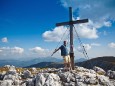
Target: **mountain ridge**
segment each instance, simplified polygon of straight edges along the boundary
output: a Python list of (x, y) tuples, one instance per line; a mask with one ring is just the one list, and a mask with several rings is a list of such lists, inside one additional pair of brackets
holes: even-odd
[[(0, 67), (4, 66), (5, 65), (13, 65), (19, 67), (24, 67), (28, 66), (42, 62), (63, 62), (63, 59), (58, 58), (54, 57), (38, 57), (40, 58), (36, 58), (27, 60), (23, 60), (19, 59), (21, 60), (11, 59), (3, 60), (5, 59), (0, 60)], [(81, 62), (87, 59), (81, 58), (74, 61), (79, 62)]]
[(108, 70), (115, 70), (115, 57), (113, 56), (102, 56), (104, 57), (99, 57), (95, 58), (82, 62), (81, 62), (76, 63), (76, 65), (80, 66), (90, 69), (94, 68), (92, 67), (94, 66), (98, 66), (102, 68), (107, 71)]
[[(89, 60), (81, 62), (75, 63), (75, 65), (84, 67), (90, 69), (91, 69), (95, 66), (98, 66), (104, 69), (105, 70), (115, 70), (115, 57), (113, 56), (105, 56), (103, 57), (99, 57), (93, 58)], [(55, 62), (47, 62), (49, 63), (45, 62), (40, 62), (42, 63), (39, 63), (28, 66), (26, 67), (36, 67), (45, 68), (43, 67), (48, 68), (59, 68), (64, 67), (63, 63)]]
[(4, 66), (5, 65), (13, 65), (19, 67), (23, 67), (27, 66), (38, 63), (43, 62), (47, 62), (45, 61), (50, 62), (50, 61), (55, 62), (62, 62), (62, 59), (55, 58), (49, 57), (42, 57), (44, 58), (41, 57), (39, 58), (37, 58), (29, 60), (23, 60), (25, 61), (21, 60), (23, 61), (19, 60), (11, 60), (13, 59), (9, 60), (0, 60), (0, 67)]

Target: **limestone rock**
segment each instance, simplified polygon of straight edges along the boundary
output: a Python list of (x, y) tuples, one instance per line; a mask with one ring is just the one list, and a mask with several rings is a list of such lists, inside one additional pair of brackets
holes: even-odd
[(97, 73), (101, 75), (105, 75), (106, 73), (102, 68), (94, 66), (93, 68)]

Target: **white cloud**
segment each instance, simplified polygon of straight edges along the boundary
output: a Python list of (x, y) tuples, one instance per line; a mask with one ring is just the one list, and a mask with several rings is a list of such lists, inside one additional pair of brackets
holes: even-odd
[(4, 53), (10, 52), (10, 47), (0, 47), (0, 50)]
[[(74, 25), (77, 32), (78, 32), (79, 36), (83, 38), (94, 39), (98, 38), (97, 28), (96, 27), (95, 23), (94, 23), (90, 20), (89, 19), (89, 23), (83, 24)], [(51, 31), (47, 31), (42, 34), (44, 35), (42, 35), (46, 42), (47, 41), (56, 41), (56, 42), (60, 41), (64, 33), (66, 32), (66, 33), (63, 38), (63, 40), (67, 40), (68, 36), (67, 38), (69, 31), (68, 33), (69, 29), (68, 31), (67, 28), (63, 26), (59, 26), (61, 27), (56, 27)], [(77, 34), (75, 32), (74, 30), (74, 34)], [(67, 33), (66, 31), (67, 29)]]
[(105, 26), (110, 27), (111, 26), (111, 22), (109, 21), (105, 21), (104, 24)]
[(2, 51), (1, 55), (11, 56), (14, 55), (18, 55), (16, 54), (21, 55), (24, 51), (24, 49), (19, 47), (11, 47), (13, 48), (7, 47), (2, 47), (1, 46), (0, 51)]
[(7, 37), (5, 37), (1, 39), (2, 42), (7, 43), (8, 41)]
[[(45, 40), (45, 41), (56, 41), (56, 42), (59, 42), (61, 39), (64, 33), (65, 33), (65, 36), (64, 37), (66, 37), (68, 32), (67, 32), (67, 28), (63, 26), (60, 27), (56, 27), (52, 31), (47, 31), (43, 33), (43, 35), (42, 35)], [(66, 31), (67, 33), (65, 33)], [(65, 38), (62, 38), (65, 39)]]
[(64, 6), (66, 8), (70, 7), (71, 6), (72, 7), (74, 12), (78, 11), (77, 9), (79, 8), (79, 14), (81, 18), (90, 18), (92, 20), (98, 20), (103, 19), (108, 20), (108, 18), (112, 20), (115, 20), (115, 16), (113, 15), (115, 15), (115, 11), (113, 11), (115, 8), (115, 3), (114, 5), (115, 1), (115, 0), (60, 0), (63, 7)]
[[(88, 51), (94, 47), (92, 46), (100, 46), (100, 44), (96, 43), (93, 43), (89, 44), (83, 44), (84, 47), (86, 51)], [(78, 46), (77, 49), (79, 52), (83, 52), (83, 47), (82, 46)]]
[[(74, 18), (79, 16), (82, 19), (87, 18), (91, 21), (88, 22), (88, 26), (83, 25), (83, 26), (79, 28), (79, 24), (78, 27), (78, 29), (83, 28), (87, 28), (85, 29), (84, 29), (80, 32), (81, 36), (81, 37), (85, 37), (85, 35), (87, 39), (87, 37), (90, 38), (97, 38), (99, 37), (97, 33), (99, 28), (104, 27), (102, 26), (109, 27), (113, 24), (112, 23), (111, 20), (115, 21), (115, 11), (113, 11), (115, 8), (115, 4), (114, 6), (115, 0), (103, 0), (105, 1), (99, 0), (60, 0), (61, 3), (63, 7), (67, 8), (71, 6), (73, 8), (74, 14)], [(90, 35), (91, 33), (91, 37)]]
[[(84, 47), (86, 51), (90, 50), (92, 48), (90, 44), (83, 44)], [(83, 47), (79, 46), (78, 45), (77, 49), (79, 52), (83, 52)]]
[(11, 47), (11, 52), (14, 54), (22, 54), (24, 51), (24, 49), (19, 47), (13, 47), (12, 49)]
[(85, 24), (78, 24), (74, 25), (76, 29), (77, 33), (78, 31), (79, 36), (83, 38), (94, 39), (98, 38), (97, 29), (95, 26), (95, 22), (94, 24), (90, 19), (89, 22)]
[(107, 45), (111, 48), (115, 48), (115, 43), (112, 42)]
[(35, 56), (40, 57), (46, 57), (50, 55), (51, 53), (52, 52), (47, 49), (44, 49), (40, 47), (35, 47), (28, 50), (32, 51), (31, 52), (31, 55), (37, 57)]
[[(68, 7), (72, 7), (74, 12), (74, 16), (73, 19), (76, 20), (74, 19), (79, 19), (88, 18), (89, 20), (89, 22), (85, 24), (80, 24), (76, 25), (75, 23), (75, 28), (77, 29), (78, 33), (82, 38), (95, 39), (99, 37), (98, 30), (98, 29), (104, 27), (102, 26), (109, 27), (112, 25), (111, 19), (112, 20), (114, 20), (115, 18), (115, 12), (113, 11), (115, 7), (113, 3), (114, 2), (115, 2), (114, 0), (106, 0), (102, 1), (97, 0), (93, 1), (95, 0), (60, 0), (62, 5), (63, 6), (68, 9)], [(59, 41), (62, 36), (62, 35), (64, 31), (65, 27), (57, 27), (52, 30), (54, 31), (47, 31), (43, 33), (43, 37), (45, 40), (46, 41)], [(79, 18), (77, 18), (78, 16), (79, 13)]]
[(0, 50), (1, 53), (3, 51), (1, 50)]
[(36, 48), (31, 48), (30, 50), (35, 53), (44, 52), (46, 50), (40, 47), (34, 47)]
[(101, 46), (101, 44), (97, 43), (92, 43), (91, 46)]

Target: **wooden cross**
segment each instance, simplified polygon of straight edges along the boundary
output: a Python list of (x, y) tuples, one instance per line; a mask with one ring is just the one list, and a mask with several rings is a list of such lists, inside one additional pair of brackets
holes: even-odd
[(74, 70), (74, 57), (73, 44), (73, 24), (85, 23), (88, 22), (88, 19), (85, 19), (73, 21), (72, 18), (72, 7), (69, 7), (69, 21), (67, 22), (57, 23), (56, 26), (58, 26), (69, 25), (70, 27), (70, 56), (72, 69)]

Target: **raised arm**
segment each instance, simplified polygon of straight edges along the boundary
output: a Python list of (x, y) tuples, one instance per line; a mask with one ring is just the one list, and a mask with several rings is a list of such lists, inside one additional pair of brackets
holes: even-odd
[(53, 53), (56, 53), (60, 48), (56, 49), (55, 50)]
[(55, 50), (51, 56), (53, 56), (53, 54), (57, 52), (60, 48), (60, 46), (57, 50), (56, 48)]

